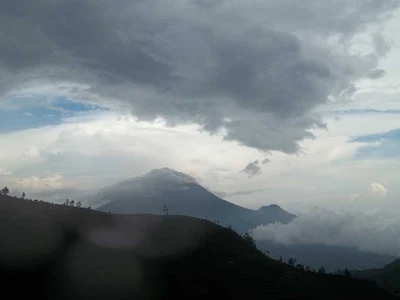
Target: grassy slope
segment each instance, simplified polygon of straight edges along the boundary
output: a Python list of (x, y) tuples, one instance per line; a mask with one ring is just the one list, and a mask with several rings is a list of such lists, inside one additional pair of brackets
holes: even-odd
[(246, 242), (234, 232), (207, 221), (183, 216), (121, 215), (111, 215), (88, 210), (27, 201), (0, 196), (0, 278), (4, 295), (9, 292), (16, 298), (45, 299), (163, 299), (175, 298), (202, 299), (211, 297), (218, 299), (393, 299), (388, 293), (367, 282), (333, 275), (322, 275), (298, 270), (269, 258)]

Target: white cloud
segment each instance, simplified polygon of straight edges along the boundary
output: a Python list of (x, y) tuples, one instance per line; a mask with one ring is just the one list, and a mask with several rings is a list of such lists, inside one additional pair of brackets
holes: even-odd
[[(317, 140), (306, 140), (300, 143), (303, 152), (297, 156), (283, 154), (278, 152), (271, 152), (269, 156), (270, 160), (268, 167), (264, 169), (262, 174), (245, 183), (241, 182), (233, 182), (226, 187), (224, 191), (228, 194), (228, 199), (237, 203), (246, 203), (250, 206), (256, 208), (263, 203), (277, 203), (292, 212), (299, 210), (308, 209), (314, 205), (325, 205), (329, 207), (346, 207), (354, 201), (363, 202), (359, 209), (366, 209), (376, 201), (372, 201), (379, 195), (370, 192), (370, 184), (378, 178), (385, 183), (385, 188), (394, 192), (399, 191), (396, 179), (400, 162), (396, 159), (359, 159), (354, 157), (362, 147), (372, 145), (368, 143), (349, 142), (353, 138), (345, 135), (345, 124), (356, 136), (357, 130), (363, 134), (364, 128), (357, 125), (360, 120), (366, 123), (374, 123), (378, 127), (381, 116), (375, 114), (356, 118), (353, 123), (349, 117), (344, 124), (338, 124), (333, 120), (329, 120), (327, 131), (316, 131)], [(250, 197), (239, 194), (235, 191), (246, 190), (256, 190), (261, 187), (265, 188), (265, 192), (254, 194)], [(391, 129), (395, 128), (400, 123), (398, 118), (392, 120)], [(356, 193), (363, 197), (357, 198)], [(388, 126), (384, 122), (383, 127)]]
[(30, 146), (22, 155), (26, 157), (39, 157), (40, 155), (39, 149), (35, 146)]
[(0, 168), (0, 176), (7, 176), (12, 175), (12, 172), (6, 169)]
[[(269, 165), (262, 165), (264, 153), (232, 142), (223, 141), (222, 135), (216, 134), (212, 136), (200, 131), (197, 125), (182, 125), (174, 128), (165, 126), (165, 122), (160, 119), (153, 123), (137, 121), (128, 114), (112, 112), (92, 112), (64, 119), (63, 124), (4, 134), (0, 134), (0, 166), (9, 172), (3, 179), (4, 184), (13, 185), (12, 179), (36, 177), (46, 178), (56, 174), (62, 175), (59, 188), (67, 192), (74, 190), (89, 191), (134, 176), (141, 175), (154, 168), (167, 167), (190, 174), (211, 190), (221, 191), (231, 201), (248, 207), (257, 208), (265, 204), (276, 203), (288, 210), (295, 213), (314, 205), (325, 205), (331, 207), (345, 206), (353, 202), (363, 202), (364, 208), (370, 207), (374, 194), (370, 190), (370, 184), (378, 178), (380, 182), (384, 182), (387, 189), (395, 193), (397, 189), (396, 177), (398, 173), (399, 162), (395, 160), (354, 160), (353, 156), (366, 143), (348, 143), (352, 139), (345, 134), (345, 127), (351, 128), (353, 134), (364, 131), (364, 126), (358, 127), (357, 123), (381, 125), (377, 121), (381, 116), (360, 116), (354, 120), (350, 118), (340, 122), (329, 120), (329, 130), (315, 130), (317, 139), (305, 140), (300, 143), (302, 151), (300, 155), (289, 155), (274, 151), (268, 153)], [(240, 170), (256, 158), (260, 158), (258, 166), (263, 168), (263, 172), (246, 181)], [(397, 117), (390, 122), (390, 126), (395, 126), (400, 123)], [(238, 192), (258, 190), (259, 192), (248, 195)], [(358, 199), (349, 199), (351, 194), (362, 194)], [(383, 122), (383, 127), (389, 126)]]
[(27, 197), (33, 199), (39, 199), (51, 202), (62, 203), (68, 198), (84, 199), (88, 192), (84, 183), (74, 178), (64, 176), (60, 174), (50, 174), (45, 176), (33, 176), (21, 177), (13, 176), (9, 185), (12, 195), (20, 196), (23, 192), (26, 193)]
[(362, 203), (364, 206), (364, 208), (370, 207), (374, 207), (376, 204), (376, 200), (379, 199), (387, 198), (388, 194), (388, 189), (381, 184), (376, 182), (368, 185), (369, 186), (365, 189), (356, 193), (352, 193), (349, 197), (350, 201), (349, 203), (352, 205), (359, 205)]
[(361, 194), (359, 193), (355, 193), (357, 194), (352, 194), (351, 193), (350, 198), (352, 204), (353, 202), (361, 197)]
[[(129, 177), (141, 175), (153, 168), (168, 167), (191, 174), (203, 181), (206, 186), (222, 182), (225, 178), (238, 173), (244, 163), (256, 155), (258, 151), (230, 142), (223, 141), (220, 135), (213, 136), (200, 132), (198, 127), (193, 125), (174, 127), (166, 127), (162, 121), (153, 123), (139, 122), (129, 116), (108, 112), (83, 114), (69, 119), (63, 124), (4, 134), (0, 134), (0, 165), (10, 170), (5, 179), (10, 185), (16, 188), (37, 193), (49, 185), (56, 189), (74, 189), (91, 190)], [(52, 174), (58, 174), (55, 178)]]
[(36, 190), (42, 190), (50, 188), (63, 188), (64, 186), (63, 180), (63, 176), (59, 174), (53, 174), (55, 175), (44, 177), (40, 177), (34, 176), (22, 178), (19, 178), (13, 179), (13, 187), (19, 189), (27, 189), (35, 191)]
[(375, 195), (379, 197), (386, 197), (388, 192), (387, 188), (386, 188), (381, 184), (377, 182), (373, 182), (375, 183), (371, 183), (370, 188), (371, 188), (371, 192)]
[(386, 212), (378, 212), (366, 214), (358, 210), (343, 212), (336, 212), (328, 210), (316, 209), (314, 211), (301, 215), (289, 224), (282, 224), (276, 223), (258, 227), (253, 230), (254, 237), (257, 239), (267, 239), (284, 244), (319, 244), (343, 246), (356, 247), (362, 250), (399, 256), (400, 254), (400, 241), (398, 237), (400, 230), (400, 215)]

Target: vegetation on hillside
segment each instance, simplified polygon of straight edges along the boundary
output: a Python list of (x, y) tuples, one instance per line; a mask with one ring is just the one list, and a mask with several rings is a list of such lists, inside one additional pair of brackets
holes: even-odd
[(380, 286), (388, 290), (394, 294), (400, 296), (400, 260), (395, 260), (395, 261), (387, 265), (382, 268), (358, 271), (359, 270), (352, 271), (353, 275), (358, 278), (375, 282)]
[(211, 297), (218, 299), (394, 299), (389, 293), (368, 282), (342, 276), (324, 274), (323, 269), (313, 273), (300, 266), (294, 267), (295, 261), (289, 264), (272, 259), (256, 248), (250, 236), (242, 237), (234, 231), (205, 220), (183, 216), (125, 215), (114, 215), (81, 208), (24, 200), (2, 194), (0, 200), (0, 240), (4, 242), (0, 252), (0, 277), (4, 295), (11, 293), (15, 298), (44, 299), (159, 299), (173, 298), (202, 299)]

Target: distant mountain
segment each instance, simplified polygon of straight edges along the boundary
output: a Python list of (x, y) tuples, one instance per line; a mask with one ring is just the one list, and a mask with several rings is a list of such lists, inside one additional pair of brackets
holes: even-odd
[(338, 246), (311, 244), (300, 244), (288, 245), (280, 244), (269, 241), (257, 241), (258, 247), (269, 251), (271, 257), (278, 259), (281, 255), (285, 261), (289, 257), (296, 258), (297, 262), (311, 267), (317, 269), (322, 266), (329, 272), (334, 272), (340, 269), (366, 269), (382, 267), (395, 259), (393, 256), (368, 252), (362, 251), (355, 248)]
[(103, 189), (96, 197), (100, 203), (108, 202), (97, 209), (101, 211), (122, 214), (138, 214), (142, 213), (157, 214), (163, 214), (163, 208), (166, 204), (171, 215), (184, 215), (206, 219), (213, 221), (225, 226), (231, 225), (236, 230), (240, 232), (246, 231), (259, 225), (263, 225), (276, 222), (287, 223), (296, 217), (296, 216), (285, 211), (276, 205), (264, 206), (257, 210), (253, 210), (242, 207), (221, 199), (203, 187), (192, 177), (182, 173), (166, 168), (154, 170), (142, 176), (124, 181), (112, 187)]
[(399, 296), (400, 296), (400, 259), (398, 259), (388, 264), (382, 268), (371, 269), (367, 270), (359, 271), (352, 271), (353, 276), (361, 279), (370, 280), (376, 282), (380, 286), (386, 289)]
[[(154, 170), (142, 176), (130, 179), (119, 183), (114, 186), (103, 189), (99, 194), (95, 196), (96, 200), (102, 203), (107, 203), (97, 209), (103, 212), (110, 212), (118, 214), (139, 214), (146, 213), (159, 215), (163, 214), (163, 208), (166, 204), (171, 215), (185, 215), (209, 220), (225, 226), (231, 225), (238, 233), (243, 233), (258, 226), (276, 222), (287, 223), (293, 220), (296, 216), (285, 211), (277, 205), (264, 206), (257, 210), (247, 209), (224, 200), (218, 197), (199, 184), (196, 179), (183, 173), (165, 168)], [(269, 251), (272, 257), (279, 258), (295, 257), (301, 263), (317, 269), (322, 266), (328, 271), (347, 268), (352, 269), (364, 269), (380, 267), (394, 260), (394, 257), (364, 252), (351, 248), (320, 245), (283, 245), (274, 243), (270, 241), (257, 241), (258, 247)]]
[(269, 258), (257, 249), (251, 241), (245, 239), (233, 231), (201, 219), (183, 216), (117, 215), (93, 211), (88, 209), (30, 201), (0, 195), (0, 242), (0, 277), (3, 297), (10, 295), (17, 299), (52, 299), (56, 300), (111, 299), (121, 300), (142, 299), (200, 299), (303, 300), (316, 299), (339, 300), (369, 299), (389, 300), (397, 297), (369, 282), (343, 276), (303, 271)]

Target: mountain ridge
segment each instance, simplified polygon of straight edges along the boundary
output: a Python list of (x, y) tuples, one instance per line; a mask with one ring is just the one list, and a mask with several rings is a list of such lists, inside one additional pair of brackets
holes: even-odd
[[(329, 300), (344, 299), (396, 299), (392, 295), (371, 283), (343, 276), (304, 271), (272, 259), (257, 249), (254, 245), (233, 231), (206, 220), (184, 216), (116, 215), (98, 212), (83, 208), (17, 199), (0, 194), (0, 241), (9, 241), (0, 248), (0, 275), (4, 295), (11, 294), (18, 299), (127, 299), (202, 299), (206, 298), (225, 299), (325, 299)], [(22, 266), (13, 264), (22, 260), (31, 262)]]
[[(185, 215), (208, 220), (218, 223), (226, 227), (230, 226), (242, 234), (258, 226), (276, 222), (286, 223), (297, 217), (285, 211), (278, 204), (264, 205), (256, 210), (242, 207), (218, 197), (200, 184), (192, 177), (170, 169), (163, 168), (155, 170), (138, 177), (126, 180), (104, 191), (108, 199), (120, 199), (117, 201), (111, 202), (100, 207), (99, 211), (123, 214), (134, 214), (147, 213), (161, 215), (165, 213), (163, 209), (166, 204), (170, 215)], [(360, 268), (365, 269), (383, 266), (394, 259), (389, 256), (382, 256), (344, 247), (337, 247), (322, 245), (286, 245), (276, 244), (270, 241), (257, 240), (257, 244), (263, 249), (268, 250), (271, 256), (278, 258), (282, 256), (286, 259), (290, 257), (297, 258), (297, 262), (317, 268), (323, 266), (326, 270), (333, 271), (342, 268)]]
[(245, 232), (260, 225), (264, 225), (276, 222), (287, 223), (294, 219), (295, 215), (285, 211), (276, 204), (264, 206), (256, 210), (243, 207), (220, 198), (199, 184), (196, 179), (183, 173), (166, 168), (151, 171), (141, 176), (122, 181), (111, 187), (106, 188), (96, 196), (100, 201), (111, 200), (106, 204), (100, 206), (97, 209), (104, 212), (110, 212), (121, 214), (133, 214), (140, 213), (163, 214), (164, 205), (167, 206), (170, 214), (185, 215), (207, 219), (218, 222), (226, 226), (230, 225), (240, 232)]
[(360, 279), (373, 281), (381, 287), (390, 291), (396, 295), (400, 297), (400, 259), (397, 259), (381, 268), (377, 268), (365, 270), (355, 270), (351, 272), (355, 277)]

